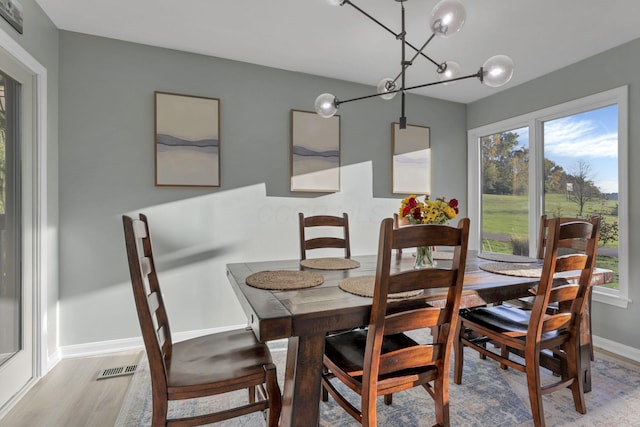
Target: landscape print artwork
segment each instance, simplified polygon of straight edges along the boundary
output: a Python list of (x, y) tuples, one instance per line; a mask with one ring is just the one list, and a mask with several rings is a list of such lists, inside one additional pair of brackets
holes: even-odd
[(411, 125), (407, 125), (407, 129), (399, 129), (399, 123), (392, 123), (392, 129), (393, 149), (392, 170), (393, 179), (392, 188), (392, 192), (399, 194), (431, 194), (431, 167), (430, 128), (426, 127)]
[(23, 20), (24, 14), (22, 5), (16, 0), (0, 0), (0, 15), (15, 29), (21, 34), (23, 33)]
[(314, 112), (291, 110), (292, 163), (291, 191), (336, 192), (340, 190), (340, 116), (334, 116), (330, 118), (322, 118)]
[(155, 92), (155, 142), (156, 186), (192, 186), (215, 187), (220, 186), (220, 173), (219, 112), (220, 108), (219, 99)]

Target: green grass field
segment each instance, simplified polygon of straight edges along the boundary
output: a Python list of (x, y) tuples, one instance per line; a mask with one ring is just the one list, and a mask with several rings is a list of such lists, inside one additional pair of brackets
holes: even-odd
[[(527, 247), (528, 237), (528, 219), (529, 215), (528, 200), (527, 196), (494, 195), (484, 194), (482, 202), (483, 210), (483, 235), (489, 234), (496, 235), (497, 238), (483, 239), (483, 250), (501, 253), (520, 253), (517, 248), (521, 246)], [(578, 205), (568, 200), (561, 194), (547, 194), (545, 198), (545, 204), (548, 214), (554, 216), (578, 216)], [(584, 216), (598, 214), (602, 216), (607, 223), (613, 223), (617, 221), (617, 217), (611, 214), (617, 206), (617, 201), (593, 201), (585, 205)], [(614, 282), (607, 284), (606, 287), (618, 288), (618, 257), (599, 256), (596, 263), (596, 267), (611, 269), (614, 273)], [(618, 241), (607, 242), (606, 247), (617, 248)], [(514, 240), (519, 246), (514, 250)]]

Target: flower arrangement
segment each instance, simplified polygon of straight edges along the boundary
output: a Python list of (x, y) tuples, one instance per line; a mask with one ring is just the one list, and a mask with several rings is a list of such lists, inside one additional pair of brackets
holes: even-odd
[(411, 195), (402, 200), (399, 215), (408, 219), (411, 224), (446, 224), (458, 215), (459, 211), (458, 206), (458, 200), (454, 198), (447, 202), (446, 198), (443, 196), (434, 200), (429, 200), (429, 195), (425, 195), (424, 202), (418, 200), (417, 195)]
[[(458, 200), (454, 198), (447, 202), (445, 197), (443, 196), (434, 200), (429, 200), (429, 195), (425, 195), (424, 202), (418, 200), (416, 195), (411, 195), (402, 200), (399, 212), (400, 217), (406, 217), (411, 224), (446, 224), (458, 215), (459, 211), (458, 206)], [(416, 260), (413, 267), (417, 269), (436, 267), (436, 263), (433, 256), (433, 248), (429, 246), (425, 246), (416, 248)]]

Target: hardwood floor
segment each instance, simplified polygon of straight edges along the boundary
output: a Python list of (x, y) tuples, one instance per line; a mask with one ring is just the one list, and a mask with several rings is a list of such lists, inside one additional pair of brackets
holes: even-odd
[(0, 422), (0, 427), (75, 427), (79, 426), (104, 427), (113, 427), (129, 385), (132, 375), (96, 380), (97, 375), (105, 369), (134, 364), (138, 362), (142, 353), (139, 350), (98, 356), (65, 359), (60, 362), (25, 395)]

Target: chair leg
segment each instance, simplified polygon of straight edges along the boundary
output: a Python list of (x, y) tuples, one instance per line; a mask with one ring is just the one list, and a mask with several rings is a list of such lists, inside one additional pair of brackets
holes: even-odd
[(537, 361), (540, 359), (534, 355), (525, 354), (525, 368), (530, 402), (533, 419), (535, 427), (544, 427), (545, 425), (541, 386), (540, 371)]
[[(321, 383), (321, 398), (323, 402), (327, 402), (328, 400), (328, 392), (326, 388)], [(324, 365), (322, 369), (322, 374), (323, 376), (327, 374), (328, 372), (328, 370)]]
[(270, 427), (278, 427), (282, 405), (282, 400), (276, 374), (275, 365), (270, 365), (266, 370), (266, 383), (269, 402), (269, 407), (267, 419), (267, 425)]
[(152, 410), (152, 426), (165, 426), (167, 422), (168, 405), (168, 401), (166, 397), (162, 398), (155, 393), (153, 393)]
[(387, 406), (392, 404), (392, 394), (385, 394), (384, 397), (384, 404), (387, 405)]
[(574, 378), (574, 380), (570, 387), (571, 389), (576, 411), (582, 414), (586, 414), (586, 405), (584, 395), (584, 384), (581, 372), (582, 372), (581, 363), (581, 356), (578, 344), (570, 341), (566, 346), (565, 351), (566, 351), (567, 359), (566, 364), (567, 378)]
[(249, 403), (255, 403), (256, 399), (256, 395), (255, 390), (256, 392), (255, 386), (250, 386), (248, 389)]
[[(507, 346), (503, 344), (501, 346), (500, 344), (500, 349), (501, 357), (505, 359), (509, 359), (509, 351)], [(500, 368), (503, 370), (507, 370), (508, 368), (508, 366), (506, 364), (500, 363)]]
[(592, 305), (592, 294), (593, 294), (592, 290), (589, 291), (588, 304), (588, 319), (589, 337), (590, 355), (591, 361), (595, 361), (594, 350), (593, 342), (592, 329), (592, 317), (591, 313), (592, 313), (591, 309)]
[(361, 423), (362, 427), (377, 427), (377, 403), (376, 401), (377, 397), (375, 393), (370, 391), (366, 393), (363, 389), (363, 393), (361, 397)]
[(437, 425), (443, 427), (450, 427), (448, 389), (448, 377), (444, 376), (441, 376), (434, 381), (433, 390), (433, 395)]
[(464, 346), (461, 340), (461, 325), (459, 321), (457, 329), (457, 332), (454, 336), (454, 350), (453, 348), (454, 356), (454, 384), (461, 384), (462, 375), (464, 358)]

